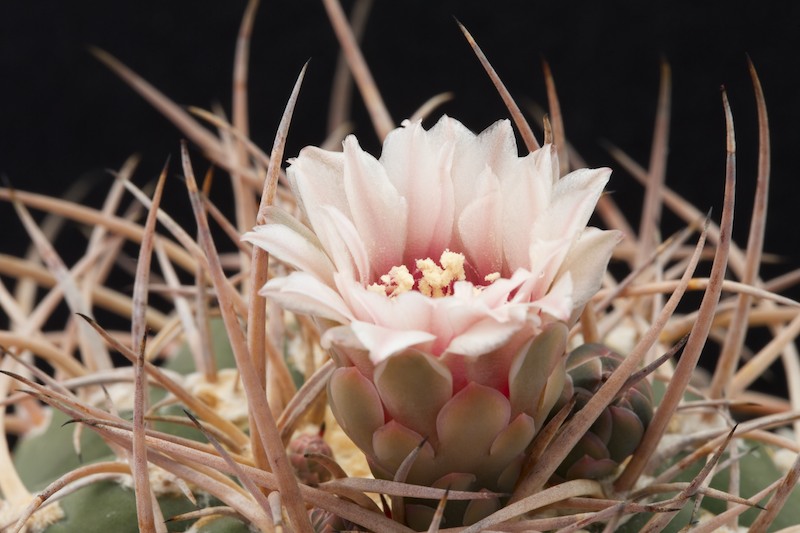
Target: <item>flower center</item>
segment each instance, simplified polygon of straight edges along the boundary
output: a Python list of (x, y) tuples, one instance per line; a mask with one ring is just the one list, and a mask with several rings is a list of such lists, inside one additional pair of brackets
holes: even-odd
[(427, 296), (432, 297), (442, 297), (448, 295), (452, 292), (452, 284), (456, 281), (464, 280), (466, 277), (464, 269), (464, 264), (465, 258), (463, 254), (450, 251), (446, 249), (442, 254), (439, 261), (441, 266), (437, 265), (431, 258), (416, 261), (417, 268), (421, 273), (421, 277), (418, 281), (418, 290)]
[[(466, 279), (465, 264), (465, 255), (447, 249), (441, 254), (438, 265), (432, 258), (420, 259), (415, 260), (416, 270), (413, 275), (405, 265), (393, 266), (387, 274), (382, 275), (377, 283), (370, 284), (367, 289), (373, 292), (386, 295), (391, 298), (414, 289), (427, 296), (437, 298), (448, 296), (453, 293), (453, 284), (457, 281), (462, 281)], [(494, 273), (485, 277), (485, 281), (491, 283), (500, 277), (499, 273)]]

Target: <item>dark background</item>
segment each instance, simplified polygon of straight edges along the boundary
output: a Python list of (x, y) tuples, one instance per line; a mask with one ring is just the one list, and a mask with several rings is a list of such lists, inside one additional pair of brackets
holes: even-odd
[[(800, 69), (800, 4), (756, 1), (665, 2), (659, 1), (564, 2), (514, 1), (482, 2), (416, 0), (399, 2), (377, 0), (362, 45), (393, 118), (399, 122), (435, 93), (454, 90), (455, 99), (440, 109), (479, 131), (508, 113), (453, 20), (454, 15), (468, 27), (520, 104), (546, 102), (540, 59), (548, 59), (555, 77), (570, 140), (592, 166), (616, 166), (598, 141), (611, 140), (645, 165), (648, 161), (661, 58), (668, 60), (673, 72), (673, 109), (668, 184), (702, 208), (720, 211), (724, 173), (725, 133), (719, 86), (728, 88), (737, 128), (739, 166), (737, 239), (744, 242), (755, 177), (757, 139), (755, 105), (745, 60), (748, 53), (760, 73), (769, 107), (773, 146), (772, 196), (766, 250), (787, 257), (784, 264), (770, 271), (785, 271), (800, 264), (797, 164), (800, 114), (795, 76)], [(17, 188), (59, 194), (78, 179), (93, 179), (97, 189), (85, 201), (98, 205), (110, 181), (103, 169), (118, 168), (132, 152), (144, 157), (135, 179), (140, 185), (153, 179), (169, 154), (176, 157), (182, 134), (86, 51), (89, 44), (109, 51), (180, 104), (208, 107), (218, 101), (229, 113), (234, 45), (245, 1), (173, 0), (101, 1), (3, 0), (0, 9), (0, 170)], [(321, 1), (264, 1), (256, 18), (250, 65), (251, 125), (253, 139), (267, 150), (294, 80), (306, 59), (312, 59), (290, 133), (286, 155), (294, 155), (303, 145), (320, 143), (325, 138), (329, 91), (338, 48)], [(643, 189), (621, 170), (616, 171), (608, 188), (636, 223)], [(0, 253), (20, 253), (27, 241), (9, 205), (0, 205)], [(354, 106), (355, 130), (364, 146), (374, 151), (379, 146), (357, 95)], [(176, 178), (166, 200), (169, 210), (191, 229), (187, 200)], [(223, 206), (227, 191), (221, 180), (214, 192)], [(678, 226), (667, 216), (667, 230)]]

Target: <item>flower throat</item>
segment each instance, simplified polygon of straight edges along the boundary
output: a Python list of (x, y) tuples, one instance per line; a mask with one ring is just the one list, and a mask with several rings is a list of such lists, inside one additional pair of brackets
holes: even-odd
[[(438, 265), (431, 257), (416, 260), (416, 270), (413, 275), (405, 265), (393, 266), (388, 273), (380, 276), (379, 281), (368, 286), (368, 290), (393, 298), (398, 295), (415, 289), (426, 296), (437, 298), (452, 295), (454, 282), (466, 280), (465, 263), (465, 258), (463, 254), (447, 249), (441, 254)], [(486, 276), (484, 280), (490, 283), (499, 278), (499, 273), (493, 273)]]

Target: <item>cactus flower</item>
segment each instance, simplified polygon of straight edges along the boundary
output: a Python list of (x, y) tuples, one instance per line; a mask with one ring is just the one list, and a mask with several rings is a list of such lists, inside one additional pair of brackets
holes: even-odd
[[(392, 479), (406, 456), (425, 440), (405, 481), (454, 489), (508, 491), (514, 486), (525, 451), (563, 390), (567, 327), (598, 288), (620, 233), (585, 227), (611, 172), (607, 169), (580, 169), (559, 178), (556, 151), (549, 145), (519, 158), (510, 122), (499, 121), (477, 136), (456, 120), (445, 116), (429, 130), (408, 120), (386, 137), (380, 160), (363, 151), (353, 135), (344, 140), (342, 153), (307, 147), (291, 162), (286, 173), (306, 219), (303, 223), (277, 207), (270, 208), (267, 222), (243, 237), (294, 268), (290, 274), (270, 280), (261, 292), (294, 312), (313, 315), (322, 332), (322, 342), (338, 365), (328, 386), (332, 411), (355, 444), (364, 451), (376, 476)], [(465, 523), (490, 510), (485, 500), (462, 509)]]

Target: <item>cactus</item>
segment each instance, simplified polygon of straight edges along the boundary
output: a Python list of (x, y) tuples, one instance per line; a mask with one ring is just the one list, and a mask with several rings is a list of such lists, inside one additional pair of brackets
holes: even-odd
[[(96, 56), (173, 119), (215, 165), (230, 172), (236, 204), (218, 209), (194, 177), (197, 161), (183, 144), (180, 164), (198, 228), (187, 232), (175, 224), (162, 197), (167, 168), (149, 193), (133, 184), (134, 162), (120, 168), (103, 210), (3, 187), (0, 199), (13, 205), (39, 254), (36, 258), (0, 258), (0, 274), (16, 283), (0, 295), (0, 306), (13, 322), (0, 335), (0, 431), (15, 438), (0, 443), (0, 531), (335, 531), (403, 532), (451, 527), (463, 532), (604, 528), (625, 531), (692, 528), (708, 532), (737, 522), (759, 532), (799, 523), (800, 496), (790, 491), (800, 472), (794, 436), (771, 432), (797, 418), (783, 400), (753, 394), (752, 382), (783, 349), (790, 380), (800, 379), (792, 365), (797, 303), (767, 290), (756, 274), (764, 242), (758, 214), (745, 251), (732, 244), (735, 145), (729, 107), (724, 100), (728, 129), (724, 208), (717, 228), (676, 195), (663, 196), (686, 221), (687, 229), (656, 247), (662, 183), (653, 180), (639, 234), (618, 221), (612, 197), (601, 197), (608, 169), (570, 169), (562, 123), (546, 123), (542, 146), (513, 104), (510, 109), (527, 154), (519, 158), (511, 123), (503, 120), (478, 135), (448, 116), (428, 130), (416, 119), (394, 128), (363, 67), (356, 69), (384, 149), (379, 159), (365, 153), (352, 135), (344, 139), (342, 153), (307, 147), (286, 168), (289, 186), (280, 178), (289, 126), (303, 74), (291, 94), (269, 158), (245, 139), (247, 113), (236, 113), (233, 125), (212, 112), (196, 112), (219, 130), (212, 132), (110, 55), (96, 50)], [(58, 255), (64, 245), (30, 215), (34, 208), (90, 228), (84, 258), (69, 268)], [(109, 286), (108, 270), (124, 252), (126, 239), (139, 244), (132, 298)], [(721, 359), (710, 381), (690, 383), (705, 343), (722, 341)], [(749, 328), (767, 321), (775, 340), (738, 369)], [(246, 49), (257, 1), (249, 3), (236, 60), (241, 74), (246, 67)], [(751, 65), (761, 127), (760, 158), (769, 155), (764, 98)], [(700, 307), (681, 316), (675, 308), (687, 290), (705, 291)], [(128, 317), (131, 332), (107, 331), (102, 309)], [(71, 312), (64, 330), (53, 330), (49, 316), (62, 298)], [(506, 102), (510, 97), (472, 37), (461, 28)], [(333, 0), (325, 0), (339, 35), (350, 45), (348, 28)], [(689, 334), (679, 360), (651, 364), (651, 354), (677, 349)], [(763, 170), (757, 180), (756, 206), (766, 203), (767, 175)], [(597, 201), (606, 230), (586, 227)], [(709, 278), (695, 278), (694, 271), (713, 252)], [(736, 427), (731, 420), (758, 400), (759, 409)], [(169, 305), (160, 308), (147, 297), (157, 287)], [(136, 201), (123, 213), (119, 200), (126, 190)], [(654, 154), (666, 154), (666, 135), (657, 137)], [(209, 225), (209, 216), (227, 233), (221, 238)], [(749, 313), (756, 298), (761, 300), (758, 318)], [(558, 101), (547, 71), (551, 103)], [(348, 45), (350, 62), (363, 61)], [(262, 203), (254, 206), (254, 183)]]
[[(568, 327), (564, 324), (594, 295), (620, 233), (584, 227), (608, 177), (608, 170), (579, 169), (558, 179), (558, 158), (550, 144), (520, 159), (509, 121), (499, 122), (476, 137), (457, 121), (445, 116), (428, 132), (416, 121), (388, 134), (380, 161), (361, 151), (353, 135), (345, 139), (343, 154), (307, 148), (293, 161), (287, 173), (314, 234), (286, 212), (274, 208), (266, 212), (266, 222), (243, 238), (298, 269), (269, 281), (261, 292), (289, 310), (329, 321), (320, 333), (339, 367), (331, 377), (328, 394), (334, 416), (368, 459), (375, 477), (397, 480), (406, 456), (422, 446), (403, 481), (437, 487), (455, 483), (464, 490), (510, 493), (518, 478), (526, 450), (561, 392)], [(466, 513), (472, 522), (484, 517), (470, 510), (486, 503), (477, 501)], [(449, 526), (461, 523), (450, 514)]]
[[(557, 474), (565, 479), (599, 479), (612, 475), (623, 461), (633, 453), (640, 442), (653, 416), (653, 396), (651, 384), (646, 379), (642, 379), (623, 391), (605, 409), (559, 467)], [(569, 353), (566, 362), (568, 381), (561, 398), (554, 408), (554, 412), (560, 410), (573, 396), (576, 400), (574, 408), (576, 412), (585, 407), (590, 398), (597, 392), (606, 380), (619, 366), (623, 358), (605, 346), (598, 344), (583, 344)]]

